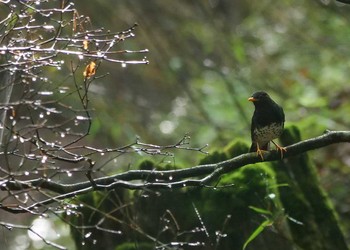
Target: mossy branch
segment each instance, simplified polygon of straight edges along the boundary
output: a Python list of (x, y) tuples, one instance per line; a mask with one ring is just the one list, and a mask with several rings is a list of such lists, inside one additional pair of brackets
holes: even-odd
[[(219, 177), (224, 174), (228, 173), (247, 165), (263, 161), (256, 153), (246, 153), (230, 159), (216, 163), (199, 165), (184, 169), (168, 170), (132, 170), (106, 177), (98, 178), (94, 179), (90, 177), (88, 181), (81, 182), (73, 184), (63, 184), (42, 178), (27, 181), (9, 180), (2, 184), (1, 190), (13, 191), (18, 190), (33, 189), (50, 191), (59, 194), (25, 208), (15, 207), (3, 207), (1, 208), (11, 212), (27, 212), (38, 206), (48, 204), (56, 201), (97, 190), (111, 190), (117, 188), (122, 188), (134, 190), (139, 189), (171, 189), (189, 187), (203, 187), (211, 185), (214, 181), (218, 181)], [(301, 141), (297, 143), (287, 146), (284, 154), (284, 158), (288, 158), (297, 155), (333, 144), (339, 143), (350, 142), (350, 131), (326, 131), (324, 134), (317, 137)], [(277, 150), (264, 152), (264, 162), (279, 161), (281, 156)]]

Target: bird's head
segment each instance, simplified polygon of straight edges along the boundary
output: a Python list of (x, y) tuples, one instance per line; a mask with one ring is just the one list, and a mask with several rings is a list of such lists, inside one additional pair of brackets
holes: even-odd
[(248, 97), (248, 101), (250, 101), (254, 103), (255, 104), (257, 102), (263, 102), (269, 100), (271, 100), (270, 96), (265, 92), (261, 91), (257, 91), (259, 92), (255, 92), (249, 99)]

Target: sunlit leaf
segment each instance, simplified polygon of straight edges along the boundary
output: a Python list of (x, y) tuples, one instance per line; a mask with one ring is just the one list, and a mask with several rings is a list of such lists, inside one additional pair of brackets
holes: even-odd
[(91, 77), (91, 76), (95, 75), (96, 71), (96, 63), (92, 61), (86, 66), (86, 67), (83, 73), (84, 77), (87, 78)]

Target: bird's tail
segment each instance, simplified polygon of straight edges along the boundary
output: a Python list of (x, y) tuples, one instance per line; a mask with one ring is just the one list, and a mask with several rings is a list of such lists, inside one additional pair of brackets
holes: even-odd
[[(255, 143), (253, 142), (250, 148), (249, 152), (257, 152), (257, 143)], [(265, 151), (269, 150), (269, 143), (268, 143), (262, 146), (260, 145), (259, 144), (260, 150), (265, 150)]]

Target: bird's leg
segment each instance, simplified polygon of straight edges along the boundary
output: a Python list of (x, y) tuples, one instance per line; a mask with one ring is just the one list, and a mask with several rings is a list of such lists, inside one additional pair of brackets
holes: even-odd
[(286, 148), (284, 147), (279, 146), (278, 144), (273, 141), (272, 142), (276, 147), (277, 151), (280, 151), (281, 155), (281, 159), (283, 159), (283, 156), (284, 152), (287, 152)]
[(261, 158), (263, 162), (264, 160), (263, 153), (262, 155), (263, 150), (260, 149), (259, 144), (258, 142), (257, 145), (257, 153)]

